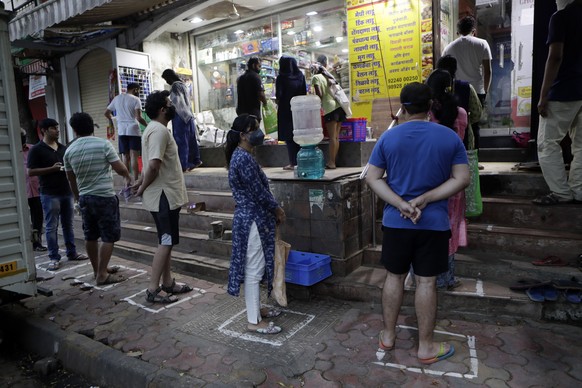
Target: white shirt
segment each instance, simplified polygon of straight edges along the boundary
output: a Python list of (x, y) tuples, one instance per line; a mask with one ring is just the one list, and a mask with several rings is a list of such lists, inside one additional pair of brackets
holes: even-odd
[(450, 55), (456, 58), (457, 62), (457, 68), (456, 79), (467, 81), (474, 87), (478, 94), (485, 94), (483, 71), (482, 64), (483, 60), (491, 60), (492, 58), (490, 47), (486, 40), (469, 35), (459, 37), (459, 38), (447, 45), (443, 52), (443, 55)]
[(140, 136), (141, 134), (139, 124), (136, 118), (136, 109), (141, 109), (141, 102), (138, 97), (126, 93), (122, 93), (114, 98), (108, 106), (107, 109), (116, 113), (117, 127), (119, 136)]

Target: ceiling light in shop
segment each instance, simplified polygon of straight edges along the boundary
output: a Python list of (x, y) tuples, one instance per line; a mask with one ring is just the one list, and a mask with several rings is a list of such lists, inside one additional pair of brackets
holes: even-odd
[(234, 31), (234, 34), (240, 34), (244, 33), (244, 31), (239, 29), (239, 30)]
[(294, 35), (295, 34), (294, 31), (289, 31), (288, 30), (287, 35)]
[(204, 20), (202, 18), (198, 17), (195, 17), (189, 21), (194, 24), (199, 23), (200, 23)]
[(313, 16), (318, 14), (318, 12), (316, 11), (311, 11), (305, 14), (308, 16)]
[(320, 46), (321, 44), (321, 42), (320, 41), (316, 41), (315, 44), (316, 46)]
[(338, 43), (343, 41), (343, 37), (339, 36), (335, 38), (336, 42), (338, 42)]
[(322, 31), (322, 27), (320, 26), (315, 26), (313, 29), (313, 31), (318, 32)]
[(342, 53), (348, 53), (348, 49), (342, 49)]

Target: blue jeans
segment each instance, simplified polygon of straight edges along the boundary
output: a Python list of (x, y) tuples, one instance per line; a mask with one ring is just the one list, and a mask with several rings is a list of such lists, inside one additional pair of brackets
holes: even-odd
[(45, 225), (46, 241), (50, 260), (60, 260), (61, 256), (59, 253), (58, 236), (57, 232), (60, 218), (64, 238), (66, 247), (66, 254), (68, 258), (77, 256), (76, 247), (74, 242), (73, 221), (73, 199), (72, 195), (61, 196), (53, 195), (47, 195), (41, 194), (41, 199), (43, 211), (45, 218)]

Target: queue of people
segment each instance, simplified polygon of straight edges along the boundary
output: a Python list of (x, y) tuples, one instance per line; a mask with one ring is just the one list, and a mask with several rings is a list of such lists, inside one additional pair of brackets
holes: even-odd
[[(396, 340), (396, 324), (402, 301), (406, 275), (411, 268), (416, 284), (415, 305), (419, 329), (418, 360), (423, 364), (432, 364), (452, 356), (456, 350), (451, 344), (433, 342), (437, 305), (436, 288), (454, 288), (460, 285), (454, 274), (454, 256), (458, 248), (467, 244), (464, 189), (470, 184), (467, 150), (478, 148), (478, 124), (490, 83), (491, 54), (487, 45), (475, 37), (475, 19), (468, 16), (459, 21), (460, 38), (450, 45), (425, 84), (415, 82), (404, 86), (400, 94), (401, 111), (400, 124), (381, 135), (371, 155), (366, 180), (371, 189), (387, 203), (382, 216), (383, 236), (381, 263), (387, 270), (382, 295), (384, 327), (378, 336), (378, 347), (384, 351), (393, 350)], [(139, 142), (145, 164), (143, 173), (133, 179), (109, 143), (93, 137), (93, 121), (85, 112), (71, 116), (70, 124), (79, 138), (67, 148), (58, 142), (58, 123), (50, 118), (40, 122), (43, 140), (29, 150), (27, 163), (29, 177), (40, 176), (40, 198), (45, 214), (45, 228), (51, 269), (58, 269), (60, 258), (55, 230), (60, 216), (69, 260), (86, 259), (76, 252), (72, 228), (73, 200), (79, 200), (87, 249), (97, 284), (115, 283), (126, 279), (112, 273), (108, 265), (114, 244), (120, 237), (118, 200), (113, 194), (111, 168), (125, 178), (125, 185), (143, 199), (143, 206), (151, 212), (158, 233), (158, 246), (152, 262), (152, 277), (145, 293), (147, 302), (166, 304), (177, 302), (177, 295), (193, 291), (189, 285), (175, 283), (170, 264), (173, 247), (179, 243), (179, 212), (188, 199), (183, 173), (201, 165), (195, 134), (194, 119), (185, 88), (175, 73), (168, 68), (162, 76), (172, 88), (172, 92), (154, 92), (147, 97), (145, 110), (150, 120)], [(280, 310), (261, 307), (259, 282), (266, 279), (267, 295), (271, 294), (274, 274), (275, 228), (286, 220), (286, 215), (269, 188), (268, 180), (252, 153), (263, 141), (260, 106), (266, 99), (260, 77), (261, 60), (254, 57), (248, 61), (247, 70), (237, 81), (239, 96), (238, 114), (227, 136), (225, 152), (229, 183), (236, 205), (233, 221), (232, 252), (228, 282), (228, 294), (239, 297), (243, 282), (249, 332), (270, 335), (281, 333), (283, 328), (265, 320), (279, 316)], [(582, 33), (575, 29), (575, 21), (582, 17), (582, 0), (572, 0), (552, 17), (548, 42), (550, 49), (538, 110), (542, 118), (538, 140), (542, 169), (552, 193), (533, 201), (539, 205), (551, 205), (581, 201), (578, 160), (572, 164), (568, 182), (557, 167), (555, 145), (568, 131), (573, 139), (575, 159), (579, 150), (574, 130), (582, 123), (579, 92), (582, 88), (581, 56), (572, 54), (579, 51)], [(292, 141), (290, 98), (307, 93), (306, 81), (294, 58), (283, 55), (280, 59), (281, 74), (276, 81), (280, 138), (286, 141), (289, 155), (288, 169), (294, 169), (298, 146)], [(336, 168), (339, 127), (346, 114), (329, 93), (330, 78), (326, 56), (320, 56), (314, 69), (313, 86), (323, 105), (324, 121), (331, 140), (327, 168)], [(139, 123), (140, 111), (130, 97), (129, 116)], [(122, 109), (112, 102), (105, 115)], [(132, 160), (130, 140), (124, 160)], [(565, 87), (572, 84), (572, 73), (575, 77), (576, 88)], [(167, 128), (171, 121), (174, 129), (173, 135)]]

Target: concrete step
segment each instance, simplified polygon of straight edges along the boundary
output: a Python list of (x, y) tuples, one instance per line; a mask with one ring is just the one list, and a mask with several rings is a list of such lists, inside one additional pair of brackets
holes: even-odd
[(214, 212), (220, 212), (233, 213), (235, 208), (235, 202), (231, 192), (217, 191), (191, 190), (188, 190), (188, 198), (190, 202), (205, 202), (206, 210)]
[(483, 197), (514, 196), (532, 198), (549, 193), (549, 189), (545, 181), (541, 172), (517, 171), (500, 171), (493, 169), (488, 169), (487, 166), (492, 164), (486, 164), (486, 169), (480, 172), (480, 181), (481, 193)]
[[(180, 241), (178, 246), (180, 251), (204, 256), (209, 255), (226, 261), (230, 260), (232, 248), (231, 241), (226, 241), (215, 239), (210, 239), (207, 231), (195, 231), (180, 229)], [(154, 247), (158, 246), (158, 239), (155, 225), (152, 220), (150, 223), (141, 223), (133, 221), (129, 222), (122, 222), (121, 226), (122, 228), (121, 235), (123, 241), (127, 241), (138, 242), (144, 245)], [(74, 223), (75, 231), (75, 235), (82, 238), (82, 221), (80, 217), (75, 217)]]
[(484, 144), (486, 138), (482, 138), (481, 143), (481, 147), (479, 150), (479, 162), (512, 162), (516, 163), (521, 162), (526, 162), (530, 160), (531, 154), (527, 148), (517, 148), (511, 147), (511, 144), (498, 144), (502, 147), (497, 146), (494, 144)]
[(471, 217), (470, 223), (488, 224), (526, 228), (533, 228), (545, 230), (553, 230), (575, 232), (582, 233), (582, 204), (578, 205), (548, 206), (540, 206), (534, 205), (531, 201), (531, 197), (510, 197), (483, 197), (483, 214), (478, 217)]
[[(524, 292), (517, 292), (509, 290), (510, 279), (476, 278), (461, 278), (462, 285), (453, 291), (438, 291), (438, 302), (439, 312), (456, 319), (483, 320), (492, 320), (546, 319), (579, 324), (582, 320), (582, 305), (568, 303), (562, 295), (558, 302), (549, 302), (537, 303), (530, 301)], [(381, 268), (362, 266), (347, 276), (342, 278), (334, 276), (311, 287), (314, 294), (334, 297), (339, 299), (366, 302), (372, 304), (381, 304), (382, 290), (386, 272)], [(406, 288), (403, 303), (403, 308), (411, 310), (414, 305), (414, 288)]]
[[(224, 228), (232, 230), (232, 224), (233, 214), (220, 212), (208, 211), (200, 211), (189, 214), (185, 209), (182, 209), (180, 213), (180, 218), (179, 220), (181, 229), (189, 229), (203, 231), (207, 231), (211, 230), (211, 223), (215, 221), (222, 221)], [(141, 204), (136, 202), (129, 202), (128, 204), (120, 203), (120, 211), (121, 219), (127, 222), (152, 223), (153, 219), (151, 213), (143, 208)]]
[(509, 252), (521, 255), (528, 256), (533, 259), (543, 258), (550, 255), (555, 255), (563, 258), (574, 257), (582, 253), (582, 234), (578, 232), (548, 230), (527, 228), (508, 227), (495, 225), (474, 223), (468, 225), (468, 239), (471, 249), (489, 252)]
[[(190, 275), (214, 279), (226, 282), (228, 278), (228, 274), (229, 262), (221, 258), (207, 255), (199, 255), (185, 252), (180, 250), (178, 246), (173, 249), (172, 254), (172, 269)], [(149, 265), (151, 265), (153, 257), (156, 247), (150, 246), (135, 242), (123, 240), (115, 243), (114, 254), (119, 257)]]

